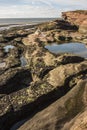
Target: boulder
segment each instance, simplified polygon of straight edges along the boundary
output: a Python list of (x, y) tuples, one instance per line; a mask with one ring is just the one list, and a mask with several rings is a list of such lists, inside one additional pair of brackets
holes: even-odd
[(69, 80), (69, 82), (71, 78), (76, 76), (77, 74), (82, 72), (83, 74), (85, 70), (86, 72), (87, 68), (87, 62), (83, 62), (79, 64), (78, 63), (74, 64), (72, 64), (62, 65), (50, 71), (48, 75), (46, 76), (47, 80), (48, 83), (55, 87), (64, 86), (65, 83), (66, 85), (67, 87), (68, 85), (68, 84), (66, 80)]

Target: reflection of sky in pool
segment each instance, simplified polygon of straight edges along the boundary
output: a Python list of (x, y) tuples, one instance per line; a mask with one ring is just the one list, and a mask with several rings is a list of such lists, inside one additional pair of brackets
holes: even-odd
[(15, 47), (12, 45), (8, 45), (4, 47), (5, 51), (5, 52), (9, 52), (9, 49), (13, 49)]
[(22, 67), (27, 65), (27, 61), (23, 55), (20, 59), (21, 63), (21, 65)]
[(66, 43), (59, 45), (55, 43), (52, 44), (48, 45), (45, 46), (46, 50), (47, 49), (51, 52), (56, 54), (61, 53), (70, 53), (74, 54), (87, 58), (87, 49), (85, 45), (86, 44), (78, 43)]

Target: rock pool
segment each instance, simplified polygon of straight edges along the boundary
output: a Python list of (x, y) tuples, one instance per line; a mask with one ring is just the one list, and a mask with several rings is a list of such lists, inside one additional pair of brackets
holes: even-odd
[(23, 67), (27, 65), (27, 61), (25, 57), (23, 55), (20, 59), (21, 63), (21, 67)]
[(15, 47), (12, 45), (8, 45), (4, 47), (5, 52), (9, 52), (9, 49), (13, 49)]
[(58, 45), (57, 43), (52, 43), (54, 44), (46, 45), (45, 48), (47, 49), (51, 52), (56, 54), (63, 53), (68, 53), (75, 54), (82, 57), (87, 58), (87, 49), (85, 44), (79, 43), (66, 43)]

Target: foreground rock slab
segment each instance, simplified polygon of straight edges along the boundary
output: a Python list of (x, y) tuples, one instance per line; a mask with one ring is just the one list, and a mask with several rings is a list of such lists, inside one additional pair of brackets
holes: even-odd
[(86, 130), (87, 126), (87, 115), (86, 117), (87, 109), (87, 80), (81, 81), (83, 80), (79, 81), (77, 85), (69, 92), (63, 97), (58, 100), (48, 107), (42, 111), (38, 113), (34, 116), (22, 126), (17, 130), (25, 130), (23, 129), (30, 130), (62, 130), (80, 130)]

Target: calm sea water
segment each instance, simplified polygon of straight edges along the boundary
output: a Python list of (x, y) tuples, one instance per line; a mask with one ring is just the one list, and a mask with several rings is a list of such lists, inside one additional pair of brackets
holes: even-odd
[(0, 30), (3, 30), (11, 28), (9, 27), (22, 26), (28, 25), (37, 24), (39, 23), (51, 21), (57, 19), (55, 18), (1, 18), (0, 21)]
[(14, 24), (28, 24), (39, 23), (49, 21), (56, 19), (57, 18), (1, 18), (0, 21), (0, 25)]

